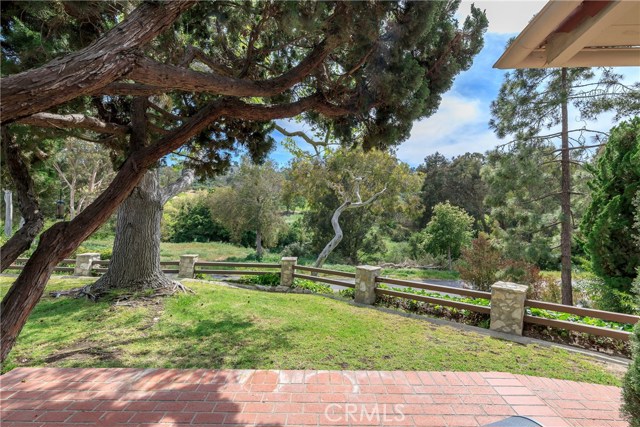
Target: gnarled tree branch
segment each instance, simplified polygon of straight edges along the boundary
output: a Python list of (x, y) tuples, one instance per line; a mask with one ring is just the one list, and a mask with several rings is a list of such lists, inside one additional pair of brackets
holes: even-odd
[(38, 200), (34, 190), (34, 184), (28, 169), (21, 156), (18, 144), (13, 140), (6, 125), (1, 127), (2, 150), (6, 164), (17, 191), (17, 195), (20, 212), (25, 221), (23, 225), (0, 249), (0, 272), (9, 267), (23, 252), (27, 250), (44, 225), (44, 216), (40, 210)]

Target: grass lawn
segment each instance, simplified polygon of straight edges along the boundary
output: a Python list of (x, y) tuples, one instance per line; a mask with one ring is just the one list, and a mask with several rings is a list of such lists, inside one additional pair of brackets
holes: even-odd
[[(234, 245), (229, 243), (215, 242), (200, 243), (196, 242), (182, 243), (178, 243), (162, 242), (160, 248), (162, 261), (177, 261), (184, 254), (198, 254), (201, 261), (217, 261), (224, 260), (228, 258), (243, 258), (255, 252), (250, 248)], [(112, 249), (113, 243), (113, 239), (91, 239), (82, 243), (81, 248), (78, 253), (85, 251), (94, 252), (99, 252)]]
[[(115, 306), (107, 301), (93, 303), (83, 299), (51, 298), (46, 294), (34, 310), (11, 355), (5, 370), (18, 366), (102, 367), (332, 369), (503, 371), (515, 373), (619, 385), (619, 379), (594, 360), (558, 349), (521, 345), (383, 312), (313, 295), (269, 293), (237, 289), (201, 282), (188, 282), (197, 294), (186, 294), (133, 306)], [(69, 279), (51, 279), (47, 291), (79, 286), (87, 282)], [(0, 291), (5, 294), (13, 278), (1, 277)]]

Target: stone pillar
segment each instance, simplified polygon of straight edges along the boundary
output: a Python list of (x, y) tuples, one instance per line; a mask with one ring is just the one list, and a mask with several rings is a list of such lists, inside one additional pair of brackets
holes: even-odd
[(82, 254), (76, 254), (76, 261), (74, 271), (74, 276), (91, 276), (91, 272), (93, 261), (100, 260), (100, 253), (86, 253)]
[(356, 268), (355, 289), (355, 296), (354, 301), (358, 303), (371, 305), (375, 303), (376, 297), (375, 290), (377, 286), (375, 279), (380, 275), (381, 269), (380, 267), (370, 266), (359, 266)]
[(527, 286), (509, 282), (497, 282), (492, 286), (491, 299), (490, 329), (496, 331), (519, 335), (522, 335), (524, 312), (525, 314), (524, 303), (526, 298)]
[(294, 271), (294, 267), (297, 262), (297, 257), (282, 257), (281, 260), (281, 273), (280, 286), (291, 287), (293, 283), (294, 277), (293, 278)]
[(199, 255), (195, 254), (184, 254), (186, 255), (181, 255), (179, 263), (179, 269), (178, 278), (194, 278), (195, 274), (195, 264), (198, 260)]

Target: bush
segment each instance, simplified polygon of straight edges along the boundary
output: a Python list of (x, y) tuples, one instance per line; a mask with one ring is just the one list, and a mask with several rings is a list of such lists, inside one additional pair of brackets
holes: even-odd
[(110, 248), (108, 249), (106, 249), (99, 252), (101, 261), (102, 260), (110, 260), (112, 257), (112, 249)]
[(280, 285), (280, 273), (270, 273), (266, 274), (252, 276), (246, 276), (242, 277), (241, 281), (245, 283), (264, 286), (276, 286)]
[(205, 242), (214, 241), (229, 242), (230, 238), (230, 232), (218, 222), (213, 219), (210, 210), (204, 203), (199, 202), (194, 205), (186, 205), (181, 207), (176, 220), (172, 228), (172, 233), (169, 240), (174, 243), (187, 242)]
[(457, 269), (460, 274), (461, 279), (470, 284), (476, 289), (483, 291), (490, 291), (491, 286), (496, 280), (496, 275), (500, 269), (502, 264), (501, 255), (499, 249), (492, 245), (486, 234), (480, 233), (478, 237), (472, 241), (471, 247), (462, 249), (462, 254), (461, 259), (457, 265)]
[(630, 422), (630, 427), (640, 427), (640, 322), (635, 326), (632, 338), (632, 349), (633, 359), (624, 378), (622, 394), (623, 398), (623, 403), (621, 411), (627, 418)]
[(284, 247), (281, 253), (283, 257), (302, 257), (306, 255), (309, 251), (307, 247), (302, 243), (298, 242), (294, 242), (289, 244)]
[(351, 288), (349, 288), (341, 290), (337, 293), (341, 296), (345, 298), (349, 298), (351, 299), (355, 298), (355, 289)]
[(296, 278), (292, 284), (292, 288), (304, 289), (309, 290), (314, 293), (329, 294), (333, 294), (332, 288), (328, 285), (309, 280)]

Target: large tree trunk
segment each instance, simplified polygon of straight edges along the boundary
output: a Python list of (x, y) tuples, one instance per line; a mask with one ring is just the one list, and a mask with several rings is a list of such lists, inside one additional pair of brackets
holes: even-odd
[(17, 196), (20, 212), (25, 222), (17, 232), (0, 248), (0, 271), (4, 271), (25, 251), (30, 247), (37, 234), (42, 230), (44, 223), (44, 216), (39, 207), (39, 203), (34, 188), (34, 184), (27, 167), (22, 158), (18, 144), (12, 138), (7, 126), (3, 126), (1, 130), (2, 144), (2, 151), (4, 155), (7, 168), (11, 176), (17, 191)]
[(568, 123), (568, 98), (567, 70), (563, 67), (562, 72), (562, 136), (561, 159), (561, 275), (562, 303), (566, 305), (573, 305), (571, 258), (572, 222), (571, 217), (571, 174), (569, 146)]
[(90, 287), (92, 295), (100, 294), (113, 289), (127, 290), (132, 292), (150, 289), (173, 288), (177, 284), (162, 272), (160, 262), (160, 249), (161, 223), (164, 204), (172, 197), (192, 183), (194, 176), (192, 170), (184, 171), (182, 177), (173, 184), (163, 189), (160, 185), (157, 170), (149, 170), (134, 190), (118, 209), (116, 229), (111, 261), (107, 272), (94, 284)]
[(161, 191), (156, 171), (151, 170), (146, 172), (142, 180), (125, 201), (118, 208), (116, 229), (112, 255), (108, 270), (91, 288), (91, 293), (97, 294), (114, 289), (123, 289), (135, 291), (168, 287), (174, 283), (161, 271), (160, 262), (160, 227), (163, 208)]

